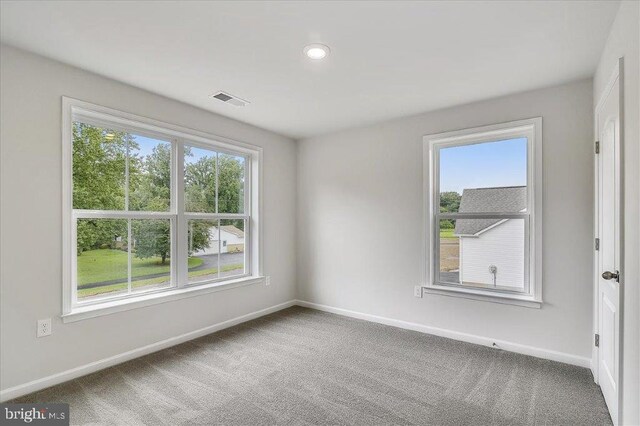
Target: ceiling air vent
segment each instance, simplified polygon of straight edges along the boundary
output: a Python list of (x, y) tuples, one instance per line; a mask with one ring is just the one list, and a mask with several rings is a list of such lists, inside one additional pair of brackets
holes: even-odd
[(210, 96), (213, 98), (221, 101), (238, 107), (242, 107), (250, 103), (250, 102), (230, 94), (220, 91)]

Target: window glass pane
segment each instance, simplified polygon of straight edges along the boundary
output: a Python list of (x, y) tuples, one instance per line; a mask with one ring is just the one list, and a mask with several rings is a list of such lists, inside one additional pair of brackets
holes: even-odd
[(170, 207), (171, 189), (171, 143), (137, 135), (131, 135), (132, 141), (129, 148), (129, 210), (136, 211), (168, 211)]
[(439, 188), (440, 192), (440, 212), (520, 212), (527, 208), (527, 138), (518, 138), (499, 141), (443, 148), (439, 150), (440, 164)]
[(77, 300), (82, 302), (101, 297), (119, 295), (128, 291), (128, 224), (126, 219), (78, 219), (77, 224)]
[(133, 292), (145, 291), (168, 287), (171, 285), (171, 223), (169, 219), (131, 219), (131, 237), (132, 241), (131, 248), (132, 266), (131, 270), (132, 280), (131, 286)]
[(188, 246), (189, 250), (188, 267), (189, 283), (205, 281), (225, 277), (244, 275), (245, 271), (245, 221), (241, 219), (237, 220), (213, 220), (195, 219), (188, 221)]
[(188, 241), (188, 282), (191, 283), (210, 280), (218, 278), (220, 243), (218, 232), (219, 220), (205, 220), (197, 219), (187, 221)]
[(217, 153), (209, 150), (193, 147), (185, 146), (184, 151), (185, 209), (188, 212), (197, 212), (216, 213), (216, 175)]
[(440, 220), (440, 281), (447, 283), (459, 283), (468, 287), (492, 288), (500, 290), (525, 291), (525, 219), (507, 219), (496, 218), (492, 219), (474, 219)]
[(134, 145), (133, 137), (127, 133), (94, 126), (76, 121), (73, 125), (73, 209), (105, 210), (125, 210), (125, 177), (127, 150), (128, 145)]
[(460, 283), (460, 257), (459, 246), (460, 238), (455, 233), (455, 220), (448, 220), (440, 220), (439, 237), (439, 247), (440, 281), (448, 283)]
[(220, 153), (218, 159), (220, 171), (219, 172), (219, 201), (219, 213), (244, 213), (244, 189), (245, 167), (245, 158), (240, 156), (236, 156)]
[(125, 132), (96, 126), (76, 121), (73, 125), (73, 208), (78, 209), (101, 210), (127, 210), (127, 193), (129, 198), (128, 210), (141, 211), (168, 211), (170, 206), (171, 168), (171, 143)]
[(220, 277), (229, 277), (239, 275), (245, 274), (245, 245), (246, 240), (245, 233), (245, 229), (246, 225), (244, 220), (231, 220), (225, 219), (220, 221), (221, 254), (220, 255)]
[[(203, 283), (246, 275), (247, 259), (245, 252), (247, 219), (211, 219), (211, 217), (245, 217), (245, 183), (247, 162), (245, 156), (218, 152), (218, 148), (209, 149), (192, 146), (184, 146), (184, 171), (172, 169), (177, 160), (171, 138), (164, 140), (163, 131), (156, 133), (134, 125), (123, 131), (117, 120), (101, 119), (78, 112), (73, 115), (72, 141), (73, 205), (75, 221), (77, 250), (74, 256), (75, 304), (125, 297), (185, 285), (176, 279), (175, 261), (187, 262), (188, 283)], [(172, 195), (184, 201), (184, 213), (207, 213), (188, 216), (187, 226), (188, 236), (177, 235), (174, 226), (180, 213), (171, 210)], [(177, 253), (176, 242), (182, 238), (188, 238), (188, 253)], [(177, 173), (184, 173), (184, 194), (172, 194), (172, 190), (182, 189), (182, 181), (173, 181)], [(162, 216), (150, 212), (166, 212)], [(129, 211), (137, 214), (120, 214)], [(79, 210), (92, 210), (96, 212), (84, 212)]]

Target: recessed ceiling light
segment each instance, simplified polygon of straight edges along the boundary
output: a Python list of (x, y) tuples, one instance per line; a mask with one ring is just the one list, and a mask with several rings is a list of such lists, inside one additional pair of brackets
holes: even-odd
[(321, 44), (311, 44), (304, 47), (304, 52), (307, 57), (313, 60), (319, 60), (323, 59), (328, 56), (330, 52), (330, 48), (328, 46)]

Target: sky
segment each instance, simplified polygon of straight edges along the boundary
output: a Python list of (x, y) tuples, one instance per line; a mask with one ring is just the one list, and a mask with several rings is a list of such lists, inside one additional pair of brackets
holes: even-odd
[(132, 154), (137, 154), (139, 158), (143, 158), (151, 154), (155, 146), (161, 143), (169, 144), (169, 142), (159, 140), (134, 134), (133, 137), (136, 142), (139, 146), (139, 150), (130, 153)]
[[(522, 138), (440, 149), (440, 192), (454, 191), (462, 194), (463, 188), (473, 188), (526, 185), (527, 149), (527, 138)], [(139, 146), (138, 155), (143, 158), (152, 153), (153, 148), (159, 143), (169, 143), (155, 139), (138, 135), (133, 135)], [(196, 163), (200, 158), (214, 154), (213, 151), (197, 148), (191, 148), (191, 156), (185, 158), (186, 163)]]
[(462, 194), (463, 188), (477, 188), (511, 186), (521, 186), (526, 185), (527, 166), (527, 138), (520, 138), (500, 141), (440, 149), (440, 192), (454, 191)]
[[(154, 147), (161, 143), (169, 144), (169, 142), (143, 136), (133, 134), (134, 139), (140, 147), (136, 152), (132, 152), (132, 154), (137, 154), (141, 159), (152, 153)], [(192, 146), (190, 152), (191, 156), (185, 157), (185, 163), (189, 164), (197, 162), (200, 158), (215, 156), (215, 151), (193, 147)], [(242, 157), (238, 157), (239, 161)]]

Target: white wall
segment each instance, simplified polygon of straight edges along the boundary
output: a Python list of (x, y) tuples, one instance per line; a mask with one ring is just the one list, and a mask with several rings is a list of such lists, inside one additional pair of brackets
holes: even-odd
[(640, 424), (640, 253), (640, 105), (640, 63), (640, 3), (633, 1), (624, 1), (621, 5), (601, 57), (594, 79), (594, 95), (593, 104), (596, 105), (610, 77), (618, 58), (624, 57), (623, 83), (624, 87), (624, 97), (623, 116), (624, 120), (623, 141), (624, 221), (624, 261), (621, 284), (623, 303), (622, 309), (624, 321), (623, 340), (623, 378), (622, 423), (630, 425)]
[(524, 236), (524, 220), (517, 220), (507, 220), (487, 230), (475, 237), (460, 237), (460, 277), (463, 282), (480, 283), (493, 285), (493, 275), (489, 270), (489, 265), (497, 266), (496, 286), (524, 288), (525, 245)]
[[(284, 302), (295, 298), (295, 220), (296, 146), (294, 141), (267, 131), (229, 119), (74, 68), (2, 45), (0, 50), (1, 100), (0, 166), (1, 170), (1, 295), (0, 385), (3, 390), (37, 379)], [(271, 286), (253, 285), (66, 324), (60, 321), (62, 301), (61, 212), (61, 99), (63, 95), (264, 147), (264, 271), (271, 276)], [(36, 319), (53, 317), (53, 336), (36, 339)]]
[[(300, 141), (298, 149), (298, 272), (299, 298), (307, 301), (536, 347), (590, 358), (592, 337), (592, 299), (593, 143), (592, 80), (584, 80), (564, 85), (394, 120), (366, 127)], [(428, 134), (528, 118), (543, 116), (544, 175), (543, 308), (536, 309), (430, 294), (421, 299), (413, 297), (413, 286), (421, 283), (423, 211), (422, 176), (422, 137)]]

